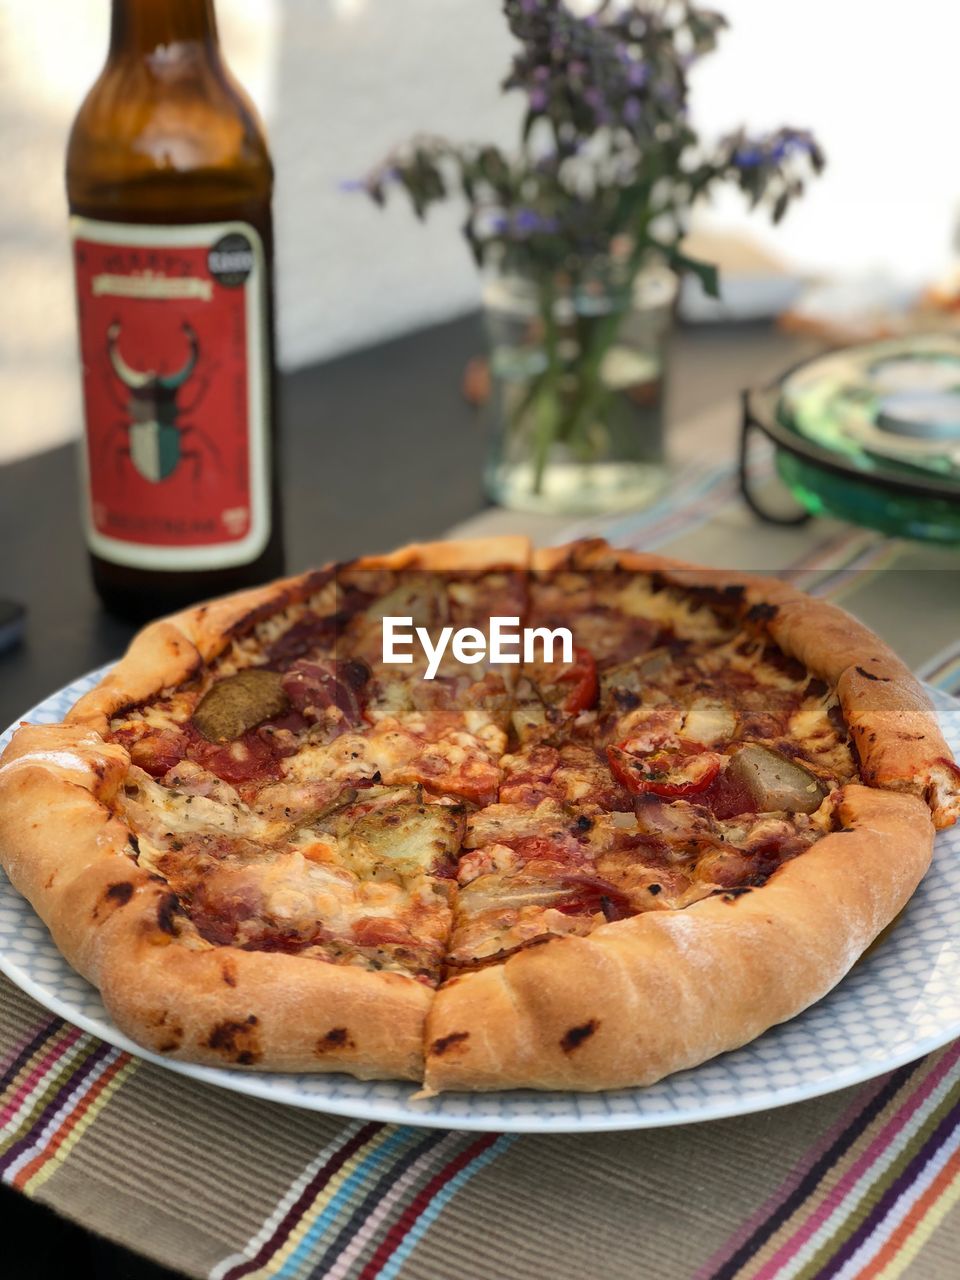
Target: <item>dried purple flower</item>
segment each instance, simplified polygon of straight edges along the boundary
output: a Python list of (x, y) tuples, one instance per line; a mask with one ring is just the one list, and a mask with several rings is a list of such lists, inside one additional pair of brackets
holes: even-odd
[(514, 214), (512, 219), (511, 228), (514, 232), (524, 235), (542, 232), (547, 233), (553, 233), (559, 228), (558, 220), (553, 217), (547, 217), (530, 208), (520, 208)]
[(647, 82), (649, 78), (649, 69), (643, 64), (638, 62), (630, 61), (626, 73), (627, 83), (633, 88), (642, 88)]
[(792, 154), (814, 156), (818, 149), (815, 141), (809, 132), (796, 130), (784, 129), (774, 136), (770, 150), (771, 159), (775, 162), (785, 159)]
[(741, 132), (712, 149), (703, 146), (688, 117), (688, 73), (693, 64), (714, 49), (724, 18), (690, 0), (598, 0), (589, 19), (574, 14), (565, 0), (501, 0), (507, 23), (519, 45), (503, 87), (524, 92), (527, 107), (519, 149), (512, 157), (492, 145), (456, 145), (437, 138), (417, 139), (392, 157), (388, 167), (349, 189), (362, 189), (381, 204), (391, 176), (406, 190), (418, 215), (457, 192), (469, 208), (464, 230), (478, 263), (515, 253), (532, 275), (548, 282), (560, 272), (569, 280), (601, 258), (616, 259), (627, 275), (639, 271), (651, 255), (659, 255), (679, 270), (696, 270), (679, 249), (690, 204), (720, 182), (735, 180), (754, 205), (763, 202), (777, 219), (799, 193), (802, 168), (821, 169), (824, 160), (812, 135), (796, 128), (752, 138)]
[[(823, 168), (824, 158), (811, 134), (799, 129), (785, 129), (755, 138), (740, 132), (709, 149), (688, 120), (688, 74), (693, 63), (714, 49), (725, 19), (689, 0), (597, 0), (590, 18), (575, 16), (565, 0), (501, 0), (506, 21), (519, 46), (502, 87), (524, 93), (527, 105), (519, 145), (512, 156), (493, 144), (458, 145), (437, 137), (415, 138), (363, 182), (346, 184), (383, 205), (391, 180), (404, 189), (418, 216), (457, 193), (468, 207), (463, 231), (477, 263), (521, 271), (538, 289), (545, 345), (551, 346), (540, 380), (567, 376), (569, 366), (557, 343), (554, 304), (559, 290), (576, 290), (606, 278), (614, 291), (628, 298), (635, 277), (652, 258), (699, 277), (708, 293), (718, 293), (716, 269), (686, 257), (681, 247), (691, 204), (722, 182), (736, 182), (753, 205), (765, 204), (775, 222), (802, 190), (802, 175)], [(607, 316), (581, 347), (574, 382), (596, 382), (606, 352), (618, 336)], [(592, 418), (574, 407), (567, 422), (559, 391), (554, 431), (573, 441)], [(537, 489), (551, 441), (540, 436), (538, 427)]]
[(643, 108), (640, 100), (634, 97), (630, 97), (625, 100), (623, 106), (622, 113), (624, 121), (629, 124), (634, 124), (638, 122), (642, 115)]
[(753, 145), (747, 145), (736, 148), (733, 154), (733, 160), (736, 165), (742, 168), (756, 167), (762, 163), (765, 157), (764, 151), (760, 147)]

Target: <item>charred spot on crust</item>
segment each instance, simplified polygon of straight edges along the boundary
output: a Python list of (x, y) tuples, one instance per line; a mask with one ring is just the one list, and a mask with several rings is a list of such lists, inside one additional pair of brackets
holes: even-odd
[(586, 815), (580, 815), (574, 824), (574, 830), (581, 832), (587, 832), (591, 830), (595, 824), (593, 819)]
[(160, 897), (157, 906), (157, 924), (160, 930), (174, 937), (178, 936), (178, 927), (175, 917), (180, 909), (180, 903), (177, 893), (170, 891)]
[(104, 895), (105, 899), (117, 906), (122, 906), (127, 904), (133, 896), (134, 890), (134, 885), (128, 881), (121, 881), (109, 885), (106, 890)]
[(432, 1043), (430, 1050), (434, 1055), (441, 1056), (454, 1046), (465, 1042), (469, 1037), (469, 1032), (455, 1032), (439, 1038)]
[(331, 1050), (354, 1047), (354, 1042), (350, 1037), (346, 1027), (335, 1027), (330, 1029), (316, 1041), (316, 1054), (321, 1055)]
[(777, 605), (764, 602), (758, 602), (749, 607), (746, 613), (746, 620), (753, 622), (768, 622), (778, 615), (779, 609)]
[(251, 1065), (260, 1058), (259, 1044), (253, 1028), (258, 1024), (258, 1018), (251, 1014), (244, 1022), (227, 1020), (215, 1025), (206, 1042), (207, 1046), (241, 1065)]
[(583, 1024), (569, 1028), (565, 1033), (560, 1042), (560, 1046), (565, 1053), (569, 1053), (576, 1049), (594, 1034), (599, 1025), (597, 1019), (591, 1019)]
[(722, 900), (726, 902), (731, 902), (744, 895), (752, 891), (750, 886), (742, 886), (727, 890), (722, 893)]
[(222, 964), (221, 972), (224, 983), (231, 987), (236, 987), (237, 981), (236, 966), (232, 961), (225, 959)]
[(662, 885), (658, 883), (652, 883), (646, 887), (651, 895), (657, 896), (662, 890)]
[(183, 1038), (183, 1029), (178, 1025), (174, 1025), (166, 1029), (168, 1038), (162, 1043), (157, 1046), (158, 1051), (162, 1053), (167, 1053), (176, 1051), (181, 1046)]
[(868, 680), (878, 682), (890, 682), (890, 678), (877, 675), (867, 671), (861, 666), (857, 665), (855, 669), (862, 677)]

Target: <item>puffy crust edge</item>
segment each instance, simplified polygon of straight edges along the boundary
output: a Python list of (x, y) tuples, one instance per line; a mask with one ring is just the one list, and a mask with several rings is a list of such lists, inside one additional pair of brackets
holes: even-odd
[(130, 830), (110, 811), (109, 801), (123, 781), (128, 763), (125, 751), (84, 726), (23, 726), (0, 761), (0, 859), (15, 888), (31, 902), (69, 964), (100, 989), (108, 1014), (130, 1038), (158, 1054), (216, 1065), (263, 1066), (276, 1070), (347, 1071), (365, 1078), (421, 1078), (424, 1019), (433, 993), (413, 978), (228, 947), (198, 947), (180, 940), (174, 897), (163, 882), (136, 864)]
[(31, 901), (71, 965), (100, 988), (110, 1014), (130, 1037), (156, 1051), (189, 1060), (294, 1070), (348, 1070), (360, 1076), (420, 1078), (424, 1025), (429, 1046), (426, 1080), (430, 1089), (532, 1087), (595, 1089), (648, 1082), (741, 1044), (800, 1011), (830, 989), (909, 898), (929, 863), (933, 832), (924, 798), (942, 826), (960, 810), (956, 770), (922, 688), (888, 647), (843, 611), (770, 578), (700, 569), (668, 559), (586, 543), (531, 554), (525, 539), (418, 545), (352, 563), (368, 568), (624, 568), (653, 573), (682, 588), (720, 593), (745, 611), (763, 605), (759, 617), (783, 650), (835, 684), (859, 748), (868, 787), (846, 787), (840, 813), (850, 830), (828, 836), (779, 871), (763, 889), (727, 903), (715, 897), (679, 913), (652, 913), (522, 952), (505, 964), (454, 979), (435, 995), (413, 979), (229, 948), (196, 949), (177, 939), (166, 887), (133, 862), (129, 831), (108, 806), (129, 765), (126, 752), (99, 736), (113, 713), (184, 681), (256, 621), (315, 591), (335, 570), (332, 566), (188, 610), (143, 629), (109, 677), (77, 704), (62, 726), (23, 726), (0, 761), (0, 859), (16, 888)]
[(776, 578), (701, 567), (647, 553), (616, 550), (599, 541), (588, 541), (533, 552), (533, 570), (620, 568), (655, 575), (671, 586), (704, 593), (706, 599), (732, 607), (766, 628), (783, 651), (835, 687), (859, 758), (862, 779), (873, 786), (917, 795), (927, 801), (937, 827), (949, 826), (960, 817), (960, 771), (942, 734), (931, 702), (921, 684), (892, 649), (865, 625), (834, 604), (807, 595)]
[(503, 964), (453, 979), (437, 993), (427, 1023), (426, 1087), (428, 1091), (522, 1087), (589, 1090), (645, 1085), (750, 1041), (771, 1026), (794, 1016), (827, 993), (908, 901), (930, 862), (934, 830), (924, 802), (917, 797), (852, 785), (844, 789), (839, 812), (846, 829), (828, 835), (802, 855), (783, 865), (763, 888), (728, 900), (716, 895), (679, 912), (653, 912), (601, 927), (588, 936), (557, 939), (518, 953)]
[[(421, 1078), (424, 1022), (433, 992), (411, 977), (228, 947), (202, 948), (180, 941), (167, 886), (136, 865), (130, 831), (109, 806), (130, 765), (127, 751), (103, 738), (112, 715), (183, 683), (258, 621), (312, 595), (337, 571), (333, 565), (193, 607), (144, 627), (112, 671), (70, 710), (63, 725), (20, 727), (0, 760), (0, 861), (16, 889), (30, 901), (68, 962), (101, 991), (105, 1006), (122, 1031), (150, 1050), (184, 1060), (298, 1071), (347, 1071), (364, 1078)], [(351, 562), (359, 568), (481, 569), (527, 567), (530, 544), (523, 538), (497, 538), (472, 542), (419, 544)]]
[(141, 703), (190, 679), (238, 635), (252, 628), (257, 622), (312, 594), (332, 575), (332, 566), (226, 596), (153, 622), (136, 634), (122, 657), (107, 676), (73, 706), (65, 718), (66, 724), (83, 725), (104, 734), (112, 716), (121, 710)]
[[(224, 650), (234, 638), (252, 629), (258, 622), (312, 595), (343, 566), (333, 564), (210, 601), (149, 624), (135, 636), (126, 652), (109, 674), (75, 704), (66, 717), (66, 723), (83, 725), (104, 733), (113, 715), (183, 683)], [(349, 567), (364, 570), (417, 568), (440, 571), (505, 568), (524, 569), (529, 566), (530, 544), (525, 537), (504, 536), (484, 539), (412, 544), (390, 553), (362, 557), (349, 562)]]
[(365, 556), (351, 562), (351, 566), (363, 569), (421, 569), (429, 571), (451, 571), (490, 570), (499, 568), (525, 570), (530, 567), (531, 545), (526, 537), (515, 535), (503, 535), (488, 538), (453, 540), (411, 544), (389, 553)]

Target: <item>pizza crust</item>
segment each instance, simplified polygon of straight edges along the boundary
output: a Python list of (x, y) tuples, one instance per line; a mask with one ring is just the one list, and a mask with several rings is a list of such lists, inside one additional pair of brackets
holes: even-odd
[(890, 647), (863, 624), (836, 605), (807, 595), (775, 578), (693, 566), (653, 554), (615, 550), (599, 540), (533, 552), (532, 569), (553, 570), (563, 567), (585, 571), (617, 568), (651, 574), (680, 589), (705, 592), (705, 599), (723, 600), (756, 616), (783, 652), (801, 662), (813, 674), (834, 685), (857, 752), (863, 778), (872, 785), (917, 795), (928, 803), (937, 827), (949, 826), (960, 817), (960, 779), (930, 700), (921, 684)]
[[(65, 723), (83, 725), (104, 734), (111, 718), (120, 711), (143, 702), (186, 681), (217, 656), (239, 635), (252, 629), (256, 623), (308, 598), (330, 580), (338, 566), (330, 565), (217, 599), (151, 623), (135, 636), (128, 649), (107, 676), (69, 711)], [(348, 565), (360, 571), (416, 569), (441, 572), (509, 568), (523, 570), (529, 566), (530, 542), (524, 537), (504, 536), (496, 538), (413, 544), (390, 553), (360, 557)]]
[(166, 884), (135, 864), (129, 829), (110, 811), (109, 803), (127, 772), (126, 752), (88, 729), (56, 725), (22, 727), (5, 754), (0, 772), (0, 849), (5, 869), (14, 887), (30, 901), (68, 962), (100, 990), (109, 1015), (129, 1038), (164, 1056), (219, 1065), (256, 1066), (295, 1071), (348, 1071), (363, 1078), (421, 1078), (424, 1021), (433, 993), (414, 978), (229, 947), (183, 945)]
[[(421, 1079), (425, 1017), (434, 992), (414, 978), (274, 953), (244, 951), (239, 948), (185, 945), (178, 939), (166, 885), (136, 864), (130, 831), (109, 807), (131, 764), (127, 751), (102, 737), (113, 715), (185, 682), (258, 621), (309, 597), (331, 578), (333, 565), (186, 610), (143, 628), (111, 672), (70, 710), (63, 725), (21, 727), (0, 760), (0, 859), (14, 887), (30, 901), (68, 962), (101, 991), (106, 1010), (124, 1033), (154, 1052), (190, 1061), (306, 1072), (347, 1071), (362, 1078)], [(499, 538), (466, 543), (420, 544), (352, 562), (357, 569), (414, 568), (445, 570), (526, 567), (530, 546), (524, 538)]]
[(310, 596), (333, 571), (329, 568), (277, 581), (266, 586), (236, 593), (153, 622), (136, 635), (125, 653), (109, 673), (95, 688), (82, 697), (68, 713), (65, 722), (105, 733), (113, 716), (129, 707), (136, 706), (187, 681), (227, 647), (233, 638), (262, 619)]
[(597, 1090), (648, 1084), (750, 1041), (771, 1026), (794, 1016), (827, 993), (907, 902), (930, 862), (934, 830), (927, 808), (920, 799), (851, 785), (844, 790), (840, 813), (847, 830), (828, 835), (797, 858), (783, 865), (763, 888), (728, 899), (716, 895), (677, 912), (653, 912), (602, 926), (586, 937), (558, 938), (518, 953), (503, 964), (454, 978), (439, 990), (428, 1017), (425, 1084), (428, 1091), (512, 1088)]
[(773, 579), (707, 570), (594, 542), (532, 553), (525, 538), (426, 544), (352, 562), (359, 569), (625, 568), (752, 611), (784, 651), (836, 686), (869, 786), (845, 787), (840, 812), (845, 827), (781, 867), (764, 887), (730, 899), (714, 896), (679, 912), (653, 912), (529, 948), (500, 965), (454, 978), (436, 993), (412, 978), (280, 954), (211, 946), (180, 935), (166, 884), (136, 864), (131, 833), (110, 807), (131, 763), (124, 748), (103, 739), (112, 716), (189, 680), (256, 622), (312, 595), (336, 571), (330, 566), (178, 613), (143, 629), (113, 671), (56, 726), (22, 726), (0, 763), (0, 859), (15, 887), (32, 903), (70, 964), (101, 990), (109, 1014), (127, 1035), (155, 1052), (191, 1061), (303, 1071), (345, 1070), (365, 1078), (425, 1079), (428, 1089), (527, 1087), (591, 1089), (644, 1084), (743, 1043), (806, 1007), (830, 989), (906, 903), (930, 861), (934, 821), (944, 826), (960, 813), (960, 786), (930, 704), (919, 684), (889, 648), (842, 611)]

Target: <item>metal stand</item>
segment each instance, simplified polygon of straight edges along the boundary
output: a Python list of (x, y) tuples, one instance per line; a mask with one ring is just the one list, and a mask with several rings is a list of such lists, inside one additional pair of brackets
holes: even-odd
[(769, 414), (771, 397), (777, 395), (774, 388), (758, 391), (743, 391), (742, 396), (742, 413), (738, 460), (738, 478), (740, 491), (745, 503), (754, 514), (767, 523), (787, 527), (804, 525), (812, 518), (811, 513), (802, 509), (792, 514), (777, 513), (764, 507), (755, 495), (749, 464), (750, 446), (753, 432), (759, 431), (766, 439), (773, 440), (764, 424), (770, 417), (763, 417), (765, 409)]

